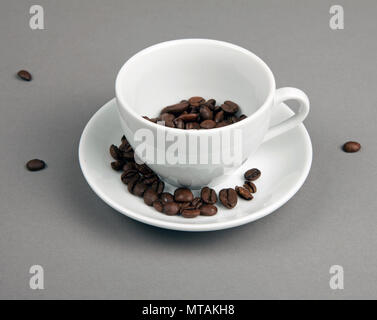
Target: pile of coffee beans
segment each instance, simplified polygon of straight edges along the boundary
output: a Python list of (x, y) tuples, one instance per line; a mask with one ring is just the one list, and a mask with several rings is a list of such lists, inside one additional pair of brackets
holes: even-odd
[(139, 197), (143, 197), (144, 203), (149, 206), (153, 206), (157, 211), (169, 215), (180, 215), (185, 218), (194, 218), (200, 215), (205, 216), (215, 216), (218, 210), (215, 205), (219, 200), (224, 207), (231, 209), (237, 205), (238, 197), (248, 200), (253, 200), (253, 194), (258, 190), (253, 182), (261, 176), (261, 172), (257, 169), (251, 169), (245, 172), (244, 176), (245, 181), (243, 186), (236, 186), (235, 189), (231, 188), (222, 189), (219, 193), (219, 198), (215, 190), (206, 186), (201, 189), (200, 196), (195, 197), (192, 191), (187, 188), (177, 188), (174, 193), (164, 192), (165, 184), (152, 169), (145, 164), (139, 164), (135, 161), (133, 149), (127, 140), (123, 135), (120, 146), (111, 145), (109, 150), (110, 154), (114, 160), (110, 166), (116, 171), (122, 171), (121, 177), (121, 181), (126, 185), (129, 192)]
[(202, 97), (196, 96), (187, 100), (183, 100), (179, 103), (163, 108), (160, 113), (159, 117), (154, 118), (150, 118), (146, 116), (142, 117), (152, 122), (167, 126), (168, 127), (182, 129), (212, 129), (227, 126), (242, 120), (248, 116), (242, 114), (238, 116), (240, 108), (237, 104), (231, 101), (226, 101), (221, 105), (216, 105), (216, 100), (212, 99), (206, 100)]

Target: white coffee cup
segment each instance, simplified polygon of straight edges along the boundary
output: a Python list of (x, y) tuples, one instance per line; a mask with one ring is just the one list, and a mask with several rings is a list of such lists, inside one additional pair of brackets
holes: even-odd
[[(257, 56), (244, 48), (222, 41), (203, 39), (185, 39), (165, 42), (146, 48), (129, 59), (119, 71), (116, 81), (116, 96), (122, 130), (137, 154), (142, 143), (153, 150), (154, 157), (144, 155), (143, 160), (164, 179), (175, 185), (189, 186), (194, 189), (211, 183), (216, 184), (219, 178), (239, 167), (240, 163), (253, 155), (259, 146), (264, 142), (295, 127), (305, 119), (309, 111), (309, 100), (306, 94), (298, 89), (289, 87), (276, 89), (274, 76), (268, 66)], [(213, 98), (222, 103), (226, 100), (234, 101), (239, 105), (243, 114), (247, 115), (246, 119), (224, 127), (206, 130), (185, 130), (167, 127), (153, 123), (141, 116), (156, 117), (164, 106), (172, 105), (192, 96), (201, 96), (208, 99)], [(271, 110), (286, 100), (297, 100), (299, 104), (298, 112), (290, 118), (270, 128)], [(208, 139), (209, 143), (207, 148), (189, 148), (190, 144), (181, 150), (175, 150), (171, 147), (176, 141), (157, 141), (157, 137), (167, 135), (173, 136), (177, 139)], [(174, 158), (173, 152), (187, 159), (185, 163), (176, 163), (167, 161), (157, 162), (156, 153), (165, 154), (166, 158)], [(233, 151), (223, 142), (225, 136), (237, 137), (241, 147)], [(223, 161), (216, 161), (226, 152), (238, 156), (239, 161), (230, 164)], [(138, 133), (147, 131), (156, 139), (148, 142), (138, 140)], [(192, 159), (209, 159), (207, 163), (197, 163)], [(214, 147), (214, 141), (220, 141), (220, 147)]]

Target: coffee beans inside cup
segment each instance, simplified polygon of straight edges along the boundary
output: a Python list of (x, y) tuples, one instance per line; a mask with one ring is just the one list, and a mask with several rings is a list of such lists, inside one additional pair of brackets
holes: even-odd
[(212, 99), (206, 100), (202, 97), (196, 96), (173, 105), (165, 107), (162, 109), (159, 116), (155, 118), (151, 118), (144, 116), (143, 118), (152, 122), (173, 128), (190, 130), (209, 129), (218, 128), (230, 125), (246, 118), (247, 116), (242, 114), (238, 116), (240, 109), (237, 104), (229, 100), (220, 105), (216, 105), (216, 100)]
[[(119, 146), (110, 145), (109, 152), (114, 161), (110, 164), (112, 169), (116, 171), (122, 171), (121, 180), (127, 187), (128, 192), (138, 197), (142, 197), (146, 205), (151, 206), (157, 211), (171, 216), (176, 215), (180, 215), (185, 218), (194, 218), (200, 216), (213, 216), (217, 214), (218, 208), (214, 205), (219, 201), (226, 209), (232, 209), (238, 204), (238, 197), (249, 201), (253, 199), (257, 190), (255, 185), (252, 181), (257, 180), (261, 175), (261, 171), (255, 168), (247, 170), (244, 175), (245, 181), (243, 186), (221, 189), (218, 196), (215, 190), (207, 186), (202, 187), (197, 197), (193, 191), (188, 188), (183, 187), (175, 189), (173, 194), (165, 191), (165, 184), (155, 172), (145, 164), (137, 164), (134, 158), (134, 151), (124, 135)], [(202, 100), (197, 97), (193, 97), (196, 99), (190, 99), (193, 106), (201, 106)], [(40, 163), (32, 162), (31, 168), (38, 168)], [(173, 107), (176, 109), (167, 109), (177, 114), (178, 107)], [(228, 110), (234, 110), (234, 105), (230, 105)]]

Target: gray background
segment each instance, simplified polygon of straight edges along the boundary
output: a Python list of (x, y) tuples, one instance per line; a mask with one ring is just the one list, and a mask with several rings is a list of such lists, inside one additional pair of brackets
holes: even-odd
[[(0, 6), (0, 186), (0, 298), (14, 299), (79, 298), (174, 299), (231, 298), (243, 299), (264, 298), (327, 298), (377, 298), (377, 279), (376, 140), (376, 61), (377, 1), (305, 1), (301, 0), (225, 1), (173, 1), (37, 0), (45, 9), (45, 31), (34, 31), (29, 28), (29, 8), (33, 1), (2, 0)], [(312, 139), (314, 151), (313, 165), (308, 179), (296, 196), (274, 214), (256, 222), (230, 230), (208, 233), (187, 233), (162, 230), (133, 221), (110, 208), (95, 195), (86, 183), (79, 168), (77, 153), (79, 138), (85, 125), (95, 111), (114, 96), (114, 82), (117, 71), (129, 57), (144, 47), (166, 40), (188, 37), (214, 38), (235, 43), (251, 50), (263, 58), (274, 71), (278, 86), (295, 85), (308, 93), (312, 106), (310, 116), (305, 122)], [(343, 4), (345, 12), (345, 30), (334, 31), (329, 28), (329, 9), (331, 4)], [(45, 291), (29, 290), (29, 267), (34, 264), (43, 265), (45, 272)], [(329, 267), (335, 264), (343, 265), (345, 272), (345, 290), (332, 291), (329, 287)], [(24, 163), (35, 156), (48, 161), (48, 170), (33, 174), (24, 169)], [(360, 140), (364, 147), (359, 154), (344, 154), (339, 146), (348, 139)], [(21, 67), (30, 70), (35, 80), (28, 83), (16, 79), (15, 74)]]

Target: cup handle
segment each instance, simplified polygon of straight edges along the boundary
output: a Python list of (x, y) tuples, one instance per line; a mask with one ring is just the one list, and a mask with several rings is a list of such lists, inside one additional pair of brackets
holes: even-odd
[(302, 91), (296, 88), (284, 87), (276, 90), (275, 97), (275, 108), (281, 103), (288, 100), (297, 100), (299, 103), (299, 108), (298, 112), (286, 120), (269, 128), (264, 138), (263, 143), (295, 127), (302, 122), (307, 116), (309, 112), (310, 107), (310, 103), (308, 98), (306, 94)]

